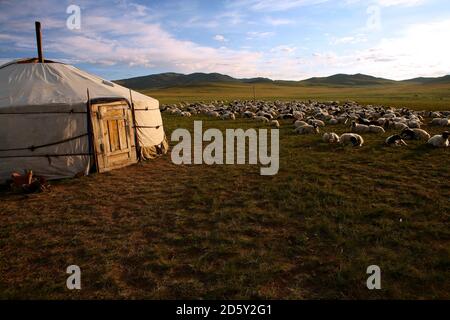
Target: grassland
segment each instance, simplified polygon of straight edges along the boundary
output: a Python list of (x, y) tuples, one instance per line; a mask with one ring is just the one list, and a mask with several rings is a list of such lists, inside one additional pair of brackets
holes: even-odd
[[(398, 107), (406, 107), (421, 110), (450, 110), (450, 84), (429, 84), (425, 85), (404, 83), (389, 85), (361, 86), (357, 87), (331, 86), (311, 86), (292, 84), (281, 85), (268, 83), (268, 84), (259, 83), (255, 85), (255, 94), (257, 99), (270, 100), (278, 99), (283, 100), (291, 100), (295, 99), (327, 101), (334, 100), (342, 101), (353, 100), (363, 104), (374, 104)], [(210, 83), (205, 85), (193, 86), (175, 87), (164, 89), (143, 90), (142, 92), (158, 99), (163, 103), (175, 103), (183, 101), (192, 102), (218, 100), (249, 99), (253, 99), (253, 85), (241, 83)]]
[[(53, 183), (51, 193), (14, 195), (4, 191), (0, 193), (0, 298), (51, 299), (109, 298), (192, 299), (247, 299), (251, 298), (284, 299), (330, 298), (335, 299), (401, 299), (450, 298), (450, 229), (450, 182), (449, 150), (435, 150), (414, 141), (406, 148), (386, 148), (382, 142), (386, 136), (366, 135), (366, 145), (361, 150), (323, 144), (319, 136), (300, 136), (293, 134), (290, 123), (284, 122), (281, 129), (280, 172), (274, 177), (259, 176), (259, 166), (211, 166), (201, 165), (177, 166), (171, 163), (170, 155), (113, 172)], [(234, 122), (196, 118), (183, 118), (164, 115), (167, 135), (180, 126), (193, 130), (193, 119), (203, 119), (205, 128), (251, 128), (255, 122), (239, 119)], [(82, 291), (68, 291), (65, 286), (66, 277), (65, 268), (73, 263), (82, 268)], [(382, 291), (369, 291), (366, 287), (366, 267), (374, 263), (382, 268)], [(338, 125), (334, 130), (340, 134), (348, 129)], [(439, 129), (425, 128), (436, 134)]]

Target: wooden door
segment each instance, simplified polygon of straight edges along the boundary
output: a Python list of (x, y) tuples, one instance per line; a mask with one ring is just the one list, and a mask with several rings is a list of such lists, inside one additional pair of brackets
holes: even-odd
[(91, 105), (91, 114), (94, 145), (96, 156), (97, 166), (98, 172), (104, 172), (123, 167), (133, 164), (137, 162), (137, 158), (134, 133), (133, 127), (132, 114), (128, 104), (124, 101), (118, 101), (114, 102), (100, 103)]

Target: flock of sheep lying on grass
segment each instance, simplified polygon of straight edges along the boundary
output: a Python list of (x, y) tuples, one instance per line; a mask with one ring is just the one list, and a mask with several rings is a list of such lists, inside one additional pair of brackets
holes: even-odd
[(301, 102), (297, 101), (289, 102), (276, 101), (272, 102), (262, 101), (236, 101), (230, 102), (216, 101), (208, 104), (202, 103), (167, 105), (162, 106), (162, 112), (188, 117), (195, 115), (204, 115), (215, 118), (234, 120), (239, 117), (252, 119), (279, 128), (280, 124), (279, 120), (292, 120), (295, 132), (299, 134), (320, 134), (320, 128), (340, 124), (349, 125), (350, 131), (339, 136), (333, 132), (326, 132), (323, 136), (323, 141), (332, 144), (350, 145), (358, 148), (364, 144), (364, 140), (361, 134), (384, 134), (388, 128), (396, 130), (400, 133), (388, 137), (385, 141), (385, 145), (396, 146), (404, 146), (408, 144), (404, 140), (422, 140), (434, 147), (449, 147), (449, 131), (445, 130), (442, 134), (432, 136), (420, 127), (425, 124), (442, 127), (443, 131), (450, 126), (450, 111), (435, 112), (429, 111), (415, 111), (404, 108), (398, 109), (379, 106), (362, 106), (354, 102), (346, 102), (342, 104), (335, 102), (322, 103), (318, 102)]

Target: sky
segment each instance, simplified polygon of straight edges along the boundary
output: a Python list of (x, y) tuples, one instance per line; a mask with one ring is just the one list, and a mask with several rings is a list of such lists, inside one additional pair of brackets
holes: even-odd
[(424, 76), (436, 77), (450, 74), (450, 1), (446, 0), (194, 0), (104, 0), (86, 1), (42, 0), (38, 1), (0, 0), (0, 64), (19, 58), (36, 56), (34, 20), (42, 22), (44, 56), (49, 59), (65, 62), (102, 77), (113, 80), (164, 72), (192, 73), (197, 72), (217, 72), (239, 78), (266, 77), (277, 80), (297, 80), (340, 73), (352, 74), (361, 73), (398, 80)]

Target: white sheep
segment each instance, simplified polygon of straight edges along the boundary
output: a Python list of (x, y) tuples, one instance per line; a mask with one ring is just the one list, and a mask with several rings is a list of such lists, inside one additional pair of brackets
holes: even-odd
[(388, 128), (393, 128), (397, 130), (403, 130), (409, 127), (408, 126), (408, 125), (403, 122), (398, 121), (394, 121), (386, 120), (385, 125)]
[(405, 130), (403, 129), (408, 128), (408, 126), (404, 123), (400, 122), (396, 122), (394, 125), (394, 128), (397, 130)]
[(341, 135), (339, 139), (340, 143), (344, 145), (348, 145), (350, 144), (355, 147), (361, 147), (364, 143), (364, 139), (360, 135), (353, 133), (345, 133)]
[(247, 118), (255, 118), (256, 115), (252, 112), (250, 111), (245, 111), (242, 115), (242, 117)]
[(450, 126), (450, 119), (444, 118), (433, 118), (430, 124), (433, 126)]
[(391, 146), (407, 146), (406, 142), (403, 140), (401, 135), (392, 135), (385, 140), (385, 144)]
[(180, 115), (180, 116), (182, 115), (182, 111), (180, 109), (176, 108), (174, 109), (173, 109), (169, 112), (172, 114), (176, 115)]
[(305, 126), (309, 124), (304, 121), (298, 120), (296, 122), (295, 120), (294, 127), (297, 128), (303, 126)]
[(268, 120), (272, 120), (273, 118), (273, 116), (269, 113), (261, 111), (257, 113), (257, 116), (266, 117)]
[(408, 129), (404, 129), (400, 135), (401, 135), (403, 139), (412, 140), (423, 140), (427, 141), (429, 140), (431, 136), (429, 133), (422, 129), (412, 128), (414, 129), (406, 128)]
[(421, 125), (420, 121), (416, 120), (409, 120), (407, 124), (409, 128), (420, 128), (421, 126)]
[(308, 123), (311, 125), (312, 125), (316, 124), (319, 127), (325, 127), (325, 123), (321, 120), (314, 119), (310, 119), (309, 121), (308, 119)]
[(338, 143), (340, 142), (340, 138), (339, 137), (336, 133), (332, 132), (333, 133), (325, 133), (322, 138), (324, 142), (332, 144)]
[(349, 120), (349, 117), (346, 115), (341, 115), (343, 116), (339, 116), (338, 119), (337, 117), (338, 123), (343, 124), (347, 124)]
[(353, 120), (351, 127), (352, 132), (357, 133), (364, 133), (369, 132), (370, 129), (369, 126), (360, 124), (358, 124), (354, 121)]
[(274, 127), (279, 128), (280, 126), (279, 122), (276, 120), (271, 120), (270, 123), (270, 125)]
[(372, 133), (381, 134), (385, 133), (385, 131), (383, 127), (374, 125), (370, 125), (369, 128), (369, 132)]
[(436, 135), (429, 139), (427, 143), (430, 145), (434, 147), (441, 148), (449, 147), (449, 139), (450, 133), (447, 131), (440, 135)]
[(313, 124), (314, 125), (308, 125), (297, 127), (294, 131), (299, 134), (316, 134), (320, 133), (320, 131), (317, 125)]
[(235, 115), (233, 113), (229, 112), (222, 114), (221, 117), (222, 120), (230, 119), (231, 120), (235, 120)]
[(335, 118), (331, 118), (329, 121), (330, 126), (331, 125), (335, 125), (339, 124), (339, 120)]
[(305, 114), (299, 111), (295, 111), (294, 110), (293, 115), (294, 118), (299, 120), (303, 119), (304, 115)]
[(218, 112), (214, 111), (208, 111), (206, 114), (207, 116), (212, 117), (219, 118), (220, 116), (220, 114)]
[(257, 121), (263, 122), (265, 123), (269, 123), (269, 119), (263, 116), (255, 116), (253, 119)]

